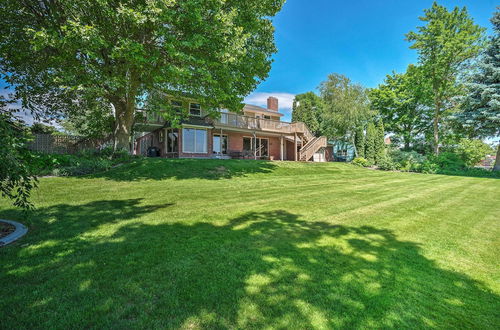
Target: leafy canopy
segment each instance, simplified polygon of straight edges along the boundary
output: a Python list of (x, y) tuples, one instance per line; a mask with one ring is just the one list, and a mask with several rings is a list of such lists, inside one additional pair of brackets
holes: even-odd
[(101, 102), (101, 107), (113, 106), (115, 115), (115, 139), (118, 135), (120, 147), (125, 147), (128, 142), (138, 99), (152, 94), (164, 99), (165, 93), (195, 96), (209, 112), (222, 105), (233, 110), (240, 109), (242, 98), (253, 90), (260, 81), (266, 78), (271, 64), (271, 55), (276, 51), (271, 18), (280, 10), (284, 0), (134, 0), (112, 1), (79, 0), (33, 1), (3, 0), (0, 4), (0, 32), (0, 71), (3, 79), (16, 88), (16, 96), (22, 99), (24, 107), (39, 115), (59, 117), (61, 112), (78, 111), (93, 102)]
[(312, 92), (307, 92), (305, 93), (296, 95), (293, 102), (292, 113), (292, 121), (297, 122), (304, 122), (313, 133), (313, 134), (318, 135), (322, 134), (321, 131), (321, 125), (324, 105), (322, 100), (319, 96)]
[(461, 93), (462, 89), (457, 80), (459, 74), (465, 63), (476, 56), (482, 50), (485, 29), (475, 24), (473, 20), (469, 15), (465, 7), (461, 9), (457, 7), (450, 11), (434, 2), (431, 8), (424, 11), (425, 15), (419, 19), (426, 24), (418, 27), (416, 32), (411, 30), (406, 36), (408, 41), (413, 42), (410, 48), (418, 50), (419, 61), (431, 86), (434, 110), (433, 121), (433, 138), (435, 153), (439, 153), (439, 133), (442, 116), (447, 116), (448, 112), (457, 106), (452, 102), (453, 98)]
[(400, 74), (394, 73), (387, 75), (385, 81), (376, 88), (370, 90), (369, 95), (371, 103), (371, 107), (379, 113), (383, 120), (387, 132), (395, 133), (396, 138), (402, 139), (404, 143), (405, 149), (409, 149), (412, 143), (414, 143), (417, 137), (429, 129), (432, 116), (432, 109), (431, 88), (428, 80), (425, 76), (422, 67), (413, 65), (409, 65), (405, 73)]
[(345, 137), (352, 141), (354, 133), (358, 126), (363, 125), (373, 116), (374, 112), (370, 109), (368, 96), (365, 88), (358, 84), (353, 83), (350, 79), (343, 75), (335, 73), (329, 75), (326, 81), (322, 82), (319, 87), (320, 93), (324, 103), (324, 114), (322, 117), (323, 133), (330, 138), (340, 138)]
[(31, 154), (27, 148), (29, 134), (26, 125), (17, 117), (13, 115), (13, 111), (8, 109), (5, 100), (0, 99), (0, 144), (2, 147), (2, 152), (0, 152), (0, 192), (2, 196), (11, 199), (14, 205), (26, 209), (31, 209), (33, 206), (29, 199), (31, 190), (37, 186), (37, 179), (33, 174), (29, 165), (31, 162)]

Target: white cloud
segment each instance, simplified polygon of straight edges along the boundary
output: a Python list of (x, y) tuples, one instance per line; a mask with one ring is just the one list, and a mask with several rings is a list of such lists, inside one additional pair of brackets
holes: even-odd
[(244, 102), (250, 104), (265, 107), (267, 106), (267, 97), (272, 96), (278, 98), (279, 109), (284, 113), (291, 113), (292, 106), (295, 94), (279, 92), (256, 92), (251, 94), (245, 98)]

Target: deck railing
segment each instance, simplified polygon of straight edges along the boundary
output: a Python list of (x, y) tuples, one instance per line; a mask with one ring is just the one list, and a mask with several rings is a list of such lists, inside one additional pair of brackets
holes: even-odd
[(230, 113), (221, 113), (220, 117), (213, 120), (214, 125), (218, 127), (231, 127), (251, 130), (255, 130), (275, 132), (287, 134), (292, 134), (296, 132), (296, 123), (292, 123), (275, 120), (260, 118), (258, 118)]
[[(265, 131), (279, 133), (290, 135), (296, 133), (304, 135), (304, 136), (308, 142), (314, 137), (305, 124), (301, 122), (296, 122), (292, 123), (283, 121), (252, 117), (233, 113), (221, 113), (219, 118), (211, 119), (207, 118), (207, 121), (217, 127), (221, 127), (236, 128), (252, 130)], [(161, 125), (165, 123), (165, 120), (160, 113), (152, 112), (146, 112), (141, 110), (137, 110), (136, 117), (136, 124), (145, 125), (149, 124), (154, 125)]]

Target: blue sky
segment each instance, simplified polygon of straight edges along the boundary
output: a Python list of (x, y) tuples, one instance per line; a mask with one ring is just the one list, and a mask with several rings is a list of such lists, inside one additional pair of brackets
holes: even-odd
[[(417, 51), (409, 49), (409, 43), (404, 40), (404, 35), (421, 24), (418, 17), (423, 15), (423, 9), (431, 7), (433, 0), (287, 0), (281, 12), (274, 18), (275, 38), (278, 50), (268, 78), (246, 99), (247, 103), (264, 105), (268, 95), (276, 95), (280, 101), (280, 109), (285, 115), (284, 120), (289, 120), (291, 103), (295, 94), (316, 90), (320, 82), (325, 79), (329, 73), (340, 73), (367, 87), (374, 87), (383, 82), (384, 76), (394, 70), (400, 72), (404, 71), (408, 64), (417, 62)], [(500, 2), (491, 0), (466, 0), (462, 1), (437, 1), (449, 9), (466, 6), (470, 14), (477, 24), (488, 28), (488, 33), (492, 32), (489, 20)]]
[[(283, 120), (290, 120), (290, 111), (294, 95), (316, 89), (320, 82), (326, 78), (329, 73), (340, 73), (367, 87), (374, 87), (383, 81), (385, 75), (394, 70), (400, 72), (404, 71), (408, 64), (417, 62), (417, 52), (409, 49), (409, 43), (404, 40), (404, 35), (422, 23), (417, 18), (422, 15), (424, 9), (433, 5), (431, 0), (288, 0), (274, 19), (276, 44), (279, 51), (274, 55), (274, 62), (268, 78), (259, 85), (257, 89), (246, 98), (247, 103), (264, 106), (269, 95), (278, 97), (280, 104), (280, 111), (285, 114)], [(499, 2), (492, 0), (464, 0), (462, 1), (438, 1), (449, 8), (466, 6), (476, 23), (488, 28), (488, 32), (492, 33), (489, 20)], [(0, 80), (0, 88), (5, 84)]]

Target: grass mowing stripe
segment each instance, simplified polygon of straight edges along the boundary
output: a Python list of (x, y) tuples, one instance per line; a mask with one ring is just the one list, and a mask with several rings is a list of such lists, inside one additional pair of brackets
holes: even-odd
[[(0, 328), (67, 328), (76, 325), (89, 328), (335, 328), (412, 328), (445, 327), (494, 328), (500, 323), (498, 285), (498, 247), (499, 180), (385, 172), (361, 169), (345, 164), (316, 164), (283, 162), (163, 160), (146, 159), (89, 178), (42, 178), (35, 200), (40, 209), (31, 216), (29, 234), (17, 243), (0, 249), (0, 280), (10, 285), (2, 287), (0, 309), (8, 312), (0, 318)], [(25, 221), (23, 214), (0, 200), (0, 216)], [(221, 178), (213, 169), (220, 167), (228, 170)]]

